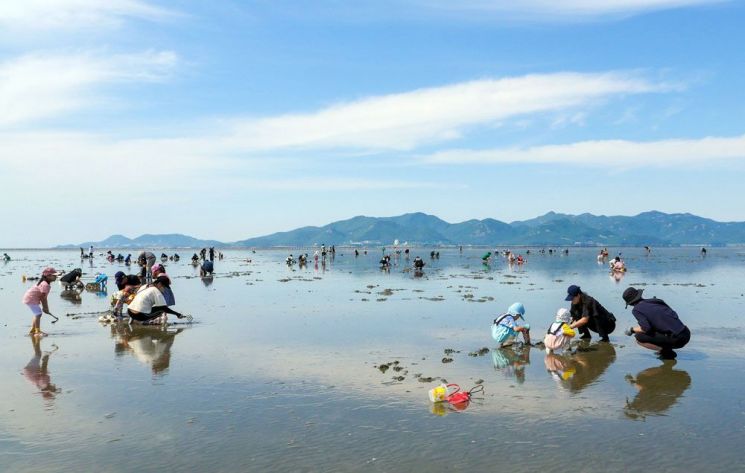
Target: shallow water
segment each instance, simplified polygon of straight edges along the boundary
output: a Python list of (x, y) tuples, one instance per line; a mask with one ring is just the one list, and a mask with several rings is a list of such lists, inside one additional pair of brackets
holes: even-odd
[[(695, 248), (655, 249), (649, 257), (639, 249), (622, 249), (630, 271), (618, 282), (596, 261), (594, 249), (571, 249), (569, 256), (531, 254), (523, 267), (510, 267), (500, 258), (487, 268), (480, 263), (483, 250), (440, 249), (440, 260), (430, 260), (429, 249), (414, 250), (428, 262), (421, 277), (408, 270), (403, 256), (388, 273), (379, 271), (380, 248), (357, 258), (343, 249), (325, 267), (287, 268), (284, 251), (228, 251), (212, 281), (202, 281), (187, 260), (191, 252), (181, 251), (181, 263), (167, 263), (179, 310), (193, 315), (196, 323), (159, 328), (110, 327), (98, 323), (98, 313), (108, 308), (108, 296), (85, 292), (79, 300), (61, 297), (61, 286), (54, 283), (49, 307), (61, 320), (53, 326), (45, 315), (41, 327), (50, 334), (37, 345), (26, 335), (31, 317), (19, 300), (30, 283), (20, 279), (50, 265), (67, 270), (82, 266), (88, 281), (99, 271), (112, 275), (125, 266), (99, 258), (81, 264), (76, 251), (10, 251), (13, 261), (0, 266), (0, 472), (76, 471), (131, 472), (152, 471), (452, 471), (508, 469), (512, 471), (742, 471), (745, 465), (741, 447), (745, 442), (745, 327), (742, 249), (714, 249), (703, 259)], [(610, 344), (584, 343), (574, 355), (548, 357), (538, 347), (495, 350), (489, 328), (492, 319), (517, 299), (525, 304), (534, 339), (541, 338), (571, 283), (579, 284), (615, 314), (619, 322)], [(694, 337), (675, 362), (661, 362), (621, 333), (634, 320), (619, 296), (629, 283), (645, 288), (645, 295), (665, 298), (691, 329)], [(468, 388), (482, 380), (486, 391), (461, 411), (429, 404), (426, 392), (443, 379)]]

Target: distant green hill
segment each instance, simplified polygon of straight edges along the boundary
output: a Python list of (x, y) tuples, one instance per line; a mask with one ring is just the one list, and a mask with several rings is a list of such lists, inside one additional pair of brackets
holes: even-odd
[(459, 223), (448, 223), (435, 216), (422, 213), (412, 213), (391, 217), (375, 217), (359, 216), (318, 227), (304, 227), (289, 231), (228, 243), (211, 240), (202, 240), (179, 234), (157, 235), (145, 235), (132, 239), (119, 235), (114, 235), (102, 241), (60, 246), (68, 248), (93, 246), (97, 248), (144, 248), (259, 247), (361, 244), (366, 245), (391, 245), (396, 238), (402, 244), (485, 245), (550, 245), (561, 246), (584, 245), (632, 246), (707, 245), (745, 244), (745, 222), (719, 222), (689, 214), (667, 214), (650, 210), (635, 216), (598, 216), (590, 214), (572, 215), (551, 212), (529, 220), (507, 223), (492, 219), (470, 220)]

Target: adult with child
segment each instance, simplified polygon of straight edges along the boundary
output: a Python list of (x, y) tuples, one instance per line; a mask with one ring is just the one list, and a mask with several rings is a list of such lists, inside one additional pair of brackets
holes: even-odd
[(147, 287), (140, 290), (135, 296), (133, 300), (128, 307), (128, 314), (132, 321), (142, 323), (153, 323), (157, 322), (164, 323), (167, 321), (167, 314), (172, 314), (180, 318), (186, 317), (185, 316), (169, 308), (162, 294), (163, 290), (169, 283), (168, 279), (165, 275), (160, 275)]
[(566, 301), (571, 301), (571, 306), (570, 311), (573, 322), (570, 324), (570, 328), (579, 330), (582, 339), (591, 339), (590, 331), (597, 332), (602, 342), (609, 342), (608, 335), (615, 331), (616, 320), (614, 315), (606, 309), (596, 300), (588, 294), (584, 293), (578, 285), (570, 285), (567, 290), (567, 294)]
[(623, 293), (622, 297), (626, 303), (626, 307), (633, 306), (632, 314), (639, 324), (631, 327), (624, 332), (630, 336), (634, 336), (638, 344), (645, 348), (656, 351), (661, 359), (674, 359), (677, 355), (674, 350), (684, 347), (690, 340), (691, 334), (689, 329), (679, 318), (677, 313), (663, 300), (655, 298), (643, 299), (643, 289), (637, 289), (629, 286)]

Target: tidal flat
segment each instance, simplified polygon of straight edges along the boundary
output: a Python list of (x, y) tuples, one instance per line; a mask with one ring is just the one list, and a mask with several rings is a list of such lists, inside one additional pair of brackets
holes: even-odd
[[(176, 298), (176, 310), (193, 315), (195, 321), (154, 328), (100, 323), (98, 317), (109, 309), (115, 271), (137, 272), (101, 256), (81, 263), (78, 250), (6, 250), (13, 259), (0, 268), (0, 472), (118, 472), (353, 471), (420, 472), (485, 471), (745, 471), (745, 278), (745, 248), (712, 248), (704, 258), (696, 248), (620, 249), (630, 270), (616, 279), (596, 259), (597, 249), (570, 249), (569, 254), (539, 254), (534, 247), (523, 266), (511, 266), (500, 256), (483, 266), (481, 249), (438, 248), (440, 259), (431, 259), (429, 246), (394, 259), (390, 271), (379, 270), (380, 247), (354, 257), (354, 249), (338, 248), (334, 259), (315, 266), (311, 250), (225, 250), (225, 260), (215, 261), (215, 278), (203, 280), (189, 261), (193, 250), (156, 250), (182, 256), (179, 262), (165, 262)], [(541, 340), (571, 284), (577, 284), (615, 314), (618, 324), (609, 344), (593, 340), (575, 345), (572, 355), (548, 355), (539, 347), (495, 348), (489, 324), (515, 300), (524, 303), (533, 341)], [(624, 335), (622, 330), (635, 322), (620, 295), (630, 284), (667, 301), (692, 330), (692, 339), (674, 361), (662, 361)], [(36, 276), (47, 265), (66, 271), (81, 267), (88, 282), (99, 272), (109, 275), (108, 293), (63, 294), (59, 283), (53, 283), (48, 305), (60, 322), (42, 317), (42, 329), (50, 334), (36, 342), (27, 335), (32, 316), (20, 299), (32, 282), (21, 277)], [(442, 382), (485, 387), (463, 410), (429, 403), (427, 392)], [(290, 252), (310, 254), (307, 267), (287, 266), (283, 260)], [(411, 268), (414, 255), (427, 262), (421, 275)]]

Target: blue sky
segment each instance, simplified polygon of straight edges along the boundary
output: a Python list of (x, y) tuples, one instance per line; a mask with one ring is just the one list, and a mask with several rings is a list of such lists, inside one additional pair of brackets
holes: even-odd
[(0, 163), (5, 187), (0, 197), (1, 247), (42, 246), (106, 238), (109, 234), (178, 233), (230, 241), (363, 215), (385, 216), (423, 210), (452, 222), (488, 217), (509, 221), (531, 218), (549, 211), (632, 215), (644, 211), (689, 212), (719, 220), (744, 220), (742, 180), (745, 176), (745, 54), (745, 3), (738, 1), (680, 0), (527, 0), (520, 2), (497, 0), (260, 1), (28, 0), (0, 3)]

